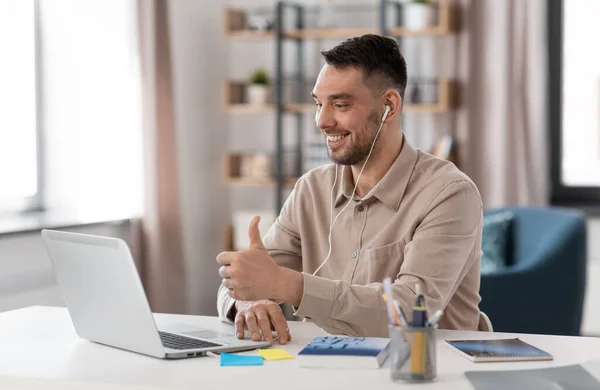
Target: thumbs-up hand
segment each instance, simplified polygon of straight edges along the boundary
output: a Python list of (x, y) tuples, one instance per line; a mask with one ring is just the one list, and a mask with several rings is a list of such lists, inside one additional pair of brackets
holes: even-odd
[(259, 249), (266, 250), (261, 237), (259, 228), (260, 217), (256, 215), (251, 222), (249, 228), (249, 247)]
[(249, 248), (236, 252), (222, 252), (217, 257), (217, 262), (222, 265), (219, 270), (219, 274), (224, 280), (224, 285), (229, 289), (231, 297), (238, 300), (249, 301), (253, 301), (267, 299), (277, 299), (277, 283), (283, 279), (280, 277), (281, 269), (270, 256), (263, 243), (260, 234), (259, 227), (260, 217), (256, 216), (251, 222), (249, 228)]

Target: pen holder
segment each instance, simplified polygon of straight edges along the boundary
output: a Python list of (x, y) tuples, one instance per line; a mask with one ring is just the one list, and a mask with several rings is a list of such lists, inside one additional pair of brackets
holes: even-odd
[(391, 342), (390, 351), (390, 357), (391, 377), (393, 381), (398, 380), (419, 382), (433, 380), (436, 376), (436, 327), (412, 327), (404, 328), (397, 326), (389, 326), (389, 330)]

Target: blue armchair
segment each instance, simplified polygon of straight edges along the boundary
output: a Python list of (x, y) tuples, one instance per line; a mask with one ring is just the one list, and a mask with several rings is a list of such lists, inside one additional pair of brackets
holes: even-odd
[(570, 209), (552, 208), (515, 207), (485, 211), (485, 214), (511, 211), (515, 217), (512, 227), (509, 251), (509, 263), (506, 268), (482, 275), (480, 292), (482, 299), (479, 308), (488, 315), (493, 325), (494, 331), (509, 332), (567, 335), (579, 335), (585, 294), (587, 254), (586, 242), (587, 238), (585, 216), (581, 213)]

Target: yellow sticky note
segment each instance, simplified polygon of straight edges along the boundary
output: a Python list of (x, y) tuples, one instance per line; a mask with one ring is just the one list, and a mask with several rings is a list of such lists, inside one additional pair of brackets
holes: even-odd
[(259, 349), (258, 351), (258, 355), (262, 356), (265, 360), (283, 360), (291, 359), (295, 358), (286, 351), (281, 349)]

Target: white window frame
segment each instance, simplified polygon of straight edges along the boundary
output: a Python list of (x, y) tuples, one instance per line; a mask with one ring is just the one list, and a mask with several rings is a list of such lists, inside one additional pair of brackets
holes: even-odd
[(0, 205), (0, 214), (17, 214), (44, 210), (44, 188), (45, 184), (44, 175), (44, 153), (43, 130), (43, 113), (42, 72), (41, 37), (39, 6), (39, 0), (32, 0), (33, 9), (34, 47), (34, 71), (35, 99), (36, 153), (36, 163), (37, 191), (35, 195), (27, 197), (8, 199), (4, 199)]

